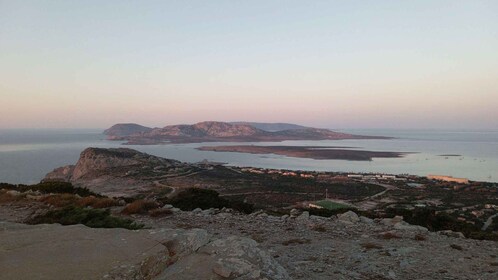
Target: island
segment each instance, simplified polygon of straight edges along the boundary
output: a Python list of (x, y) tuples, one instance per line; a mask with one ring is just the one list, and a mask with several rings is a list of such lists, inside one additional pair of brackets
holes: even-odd
[(236, 145), (232, 146), (203, 146), (196, 149), (203, 151), (226, 152), (232, 152), (256, 154), (271, 154), (282, 155), (290, 157), (307, 158), (322, 160), (329, 160), (333, 159), (340, 160), (363, 161), (370, 161), (374, 158), (399, 158), (409, 153), (403, 152), (369, 151), (363, 150), (355, 150), (348, 147), (320, 146), (268, 146), (246, 145)]
[(104, 132), (108, 140), (112, 140), (127, 141), (123, 144), (136, 145), (147, 145), (177, 143), (225, 142), (258, 142), (267, 141), (278, 142), (288, 140), (330, 140), (353, 139), (392, 139), (388, 137), (378, 136), (368, 136), (343, 133), (321, 128), (306, 127), (292, 124), (280, 123), (223, 122), (210, 121), (206, 121), (190, 125), (183, 124), (166, 126), (162, 128), (151, 128), (131, 123), (117, 124), (106, 130)]

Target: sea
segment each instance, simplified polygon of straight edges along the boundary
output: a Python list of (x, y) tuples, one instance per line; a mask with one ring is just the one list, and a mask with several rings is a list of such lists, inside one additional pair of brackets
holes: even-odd
[[(304, 170), (398, 174), (410, 174), (424, 176), (431, 174), (461, 177), (479, 181), (498, 182), (498, 131), (465, 131), (370, 129), (338, 130), (344, 132), (365, 135), (387, 136), (395, 138), (382, 140), (346, 140), (300, 141), (240, 143), (212, 143), (145, 145), (124, 145), (119, 141), (108, 141), (99, 129), (1, 129), (0, 134), (0, 182), (19, 184), (31, 184), (39, 182), (47, 173), (58, 167), (76, 163), (81, 152), (88, 147), (99, 147), (103, 148), (120, 147), (130, 148), (154, 155), (189, 162), (198, 162), (204, 160), (227, 163), (227, 165), (297, 170)], [(222, 152), (200, 151), (194, 148), (210, 145), (232, 145), (262, 145), (323, 146), (353, 147), (357, 149), (376, 151), (411, 152), (402, 158), (375, 158), (371, 161), (319, 160), (289, 157), (271, 154), (265, 155)]]

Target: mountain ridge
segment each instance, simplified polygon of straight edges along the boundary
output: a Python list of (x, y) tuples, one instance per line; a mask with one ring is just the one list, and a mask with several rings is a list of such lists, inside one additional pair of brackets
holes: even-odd
[[(175, 125), (169, 125), (162, 128), (150, 128), (134, 124), (117, 124), (106, 130), (104, 132), (109, 140), (122, 140), (129, 141), (125, 144), (135, 144), (139, 145), (150, 144), (175, 143), (225, 142), (248, 142), (271, 141), (300, 140), (329, 140), (352, 139), (391, 139), (386, 137), (356, 135), (338, 132), (327, 129), (307, 127), (292, 124), (278, 123), (251, 123), (237, 122), (233, 123), (213, 121), (205, 121), (190, 125), (185, 124)], [(282, 128), (291, 128), (282, 130), (267, 131), (271, 128), (275, 129), (279, 127)], [(258, 126), (264, 128), (268, 130), (258, 128)]]

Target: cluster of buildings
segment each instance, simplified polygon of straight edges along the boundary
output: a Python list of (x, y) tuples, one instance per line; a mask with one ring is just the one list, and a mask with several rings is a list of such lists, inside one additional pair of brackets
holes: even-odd
[(469, 184), (469, 180), (466, 178), (456, 178), (451, 176), (437, 175), (429, 175), (428, 174), (427, 179), (433, 180), (437, 180), (441, 181), (458, 183), (463, 184)]
[(307, 173), (290, 171), (282, 170), (271, 169), (257, 168), (242, 168), (241, 171), (246, 172), (248, 172), (258, 174), (274, 174), (284, 176), (293, 176), (305, 178), (312, 178), (316, 177), (312, 174)]
[(348, 174), (347, 177), (351, 179), (354, 179), (364, 181), (392, 180), (393, 181), (406, 181), (407, 179), (403, 177), (399, 177), (395, 175), (377, 174)]

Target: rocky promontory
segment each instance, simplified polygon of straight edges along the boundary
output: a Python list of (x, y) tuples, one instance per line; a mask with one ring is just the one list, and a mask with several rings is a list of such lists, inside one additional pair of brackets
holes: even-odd
[(88, 148), (81, 152), (79, 160), (75, 165), (71, 165), (58, 168), (46, 175), (43, 181), (61, 181), (70, 182), (76, 185), (83, 186), (102, 194), (112, 196), (125, 196), (137, 194), (141, 189), (146, 190), (148, 186), (153, 185), (151, 180), (147, 179), (151, 173), (155, 174), (161, 170), (165, 172), (180, 169), (189, 165), (175, 160), (162, 158), (139, 152), (135, 150), (124, 148), (113, 148), (109, 149), (95, 148)]

